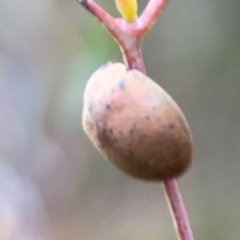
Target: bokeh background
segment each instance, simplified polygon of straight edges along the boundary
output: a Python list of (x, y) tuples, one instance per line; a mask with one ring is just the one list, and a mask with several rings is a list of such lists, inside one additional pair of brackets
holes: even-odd
[[(109, 61), (120, 57), (119, 48), (97, 21), (75, 1), (57, 0), (20, 0), (16, 1), (0, 0), (0, 240), (145, 240), (174, 240), (176, 237), (161, 184), (141, 182), (126, 176), (101, 157), (84, 134), (81, 124), (82, 101), (84, 88), (89, 77), (94, 70)], [(179, 181), (193, 230), (196, 239), (213, 240), (233, 240), (240, 239), (240, 54), (240, 2), (236, 0), (229, 1), (221, 0), (202, 1), (196, 0), (171, 0), (158, 22), (143, 44), (143, 53), (148, 74), (170, 93), (184, 111), (192, 129), (195, 146), (194, 160), (191, 169)], [(97, 1), (111, 14), (118, 17), (113, 0)], [(140, 10), (146, 5), (147, 1), (139, 0)]]

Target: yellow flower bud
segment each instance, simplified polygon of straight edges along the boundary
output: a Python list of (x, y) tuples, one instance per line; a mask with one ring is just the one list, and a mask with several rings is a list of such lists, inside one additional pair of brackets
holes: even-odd
[(135, 21), (136, 20), (138, 16), (137, 15), (137, 8), (138, 10), (137, 0), (115, 0), (117, 8), (120, 13), (125, 20), (130, 23)]

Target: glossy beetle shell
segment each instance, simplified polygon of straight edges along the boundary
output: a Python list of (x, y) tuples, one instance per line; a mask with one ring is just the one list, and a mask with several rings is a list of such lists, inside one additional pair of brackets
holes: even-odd
[(184, 116), (174, 100), (155, 82), (137, 70), (126, 70), (126, 66), (120, 63), (110, 64), (96, 71), (91, 77), (87, 84), (84, 95), (83, 127), (89, 138), (104, 156), (125, 173), (137, 178), (149, 180), (165, 180), (171, 178), (180, 176), (190, 165), (192, 156), (192, 141), (189, 128)]

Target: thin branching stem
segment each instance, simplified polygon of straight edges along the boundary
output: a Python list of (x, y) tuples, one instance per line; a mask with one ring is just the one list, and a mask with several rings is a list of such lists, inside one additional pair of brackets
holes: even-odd
[(146, 34), (151, 28), (154, 24), (164, 8), (167, 5), (168, 1), (169, 0), (150, 0), (147, 5), (143, 12), (139, 18), (138, 21), (141, 22), (141, 26), (139, 30), (139, 34), (142, 35)]

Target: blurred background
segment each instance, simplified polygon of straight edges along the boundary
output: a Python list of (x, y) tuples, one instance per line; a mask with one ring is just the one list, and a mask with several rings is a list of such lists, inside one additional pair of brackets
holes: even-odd
[[(92, 145), (84, 133), (81, 124), (82, 101), (84, 88), (89, 77), (98, 67), (121, 56), (118, 47), (97, 21), (75, 1), (55, 0), (20, 0), (16, 1), (0, 0), (0, 230), (0, 240), (135, 240), (174, 240), (176, 237), (161, 184), (141, 182), (126, 176), (102, 158)], [(148, 74), (170, 93), (184, 111), (192, 129), (195, 146), (194, 160), (191, 168), (179, 181), (193, 230), (196, 239), (213, 240), (231, 240), (240, 239), (240, 125), (240, 2), (236, 0), (229, 1), (219, 0), (206, 1), (190, 0), (171, 0), (161, 17), (143, 44), (143, 53)], [(111, 14), (119, 18), (112, 0), (97, 1)], [(140, 12), (148, 1), (139, 0)]]

